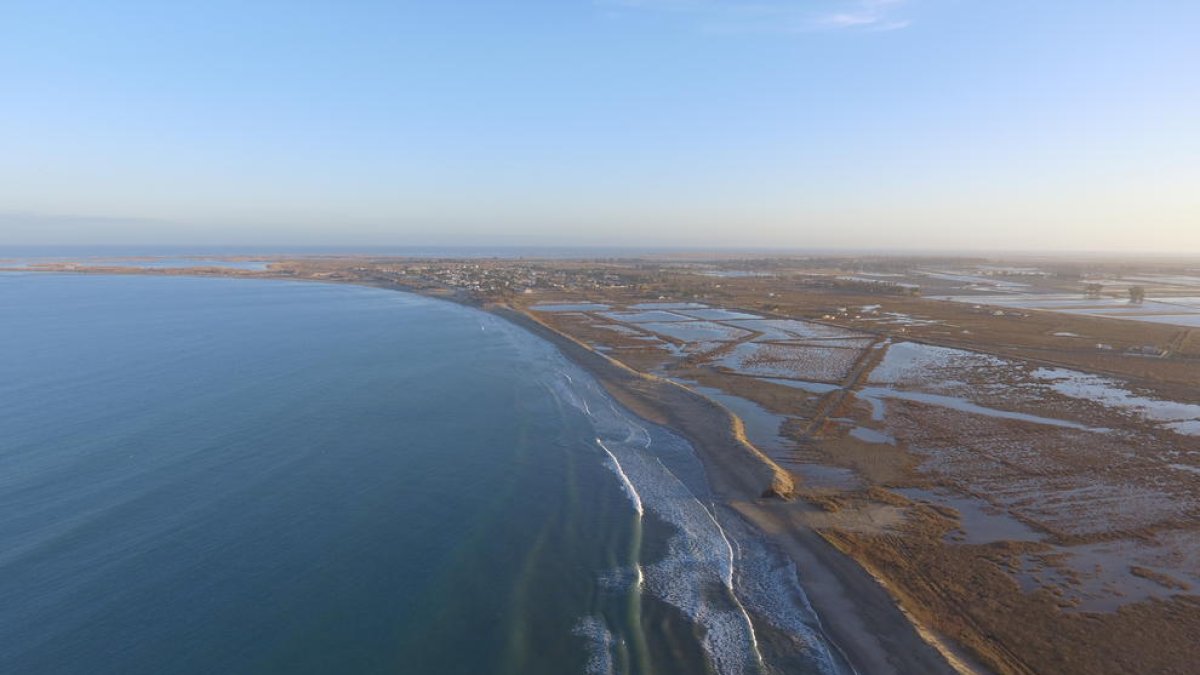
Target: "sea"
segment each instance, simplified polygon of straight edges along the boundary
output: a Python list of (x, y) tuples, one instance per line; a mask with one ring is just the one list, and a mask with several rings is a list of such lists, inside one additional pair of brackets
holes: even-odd
[(116, 276), (10, 272), (0, 278), (0, 672), (28, 674), (300, 673), (637, 674), (839, 673), (848, 671), (803, 594), (798, 569), (708, 493), (705, 471), (687, 441), (630, 413), (548, 343), (493, 315), (456, 304), (390, 290), (308, 282), (167, 276)]

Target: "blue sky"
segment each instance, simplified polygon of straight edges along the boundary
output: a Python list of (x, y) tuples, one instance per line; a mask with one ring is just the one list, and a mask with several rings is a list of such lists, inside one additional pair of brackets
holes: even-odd
[(1073, 0), (584, 0), (428, 2), (59, 2), (0, 3), (0, 244), (529, 245), (652, 245), (1200, 252), (1200, 2)]

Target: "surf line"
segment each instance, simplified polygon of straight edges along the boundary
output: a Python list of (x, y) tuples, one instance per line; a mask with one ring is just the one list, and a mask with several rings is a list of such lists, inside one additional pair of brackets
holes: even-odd
[[(613, 404), (610, 400), (607, 404), (610, 411), (616, 416), (620, 418), (628, 424), (629, 432), (623, 442), (629, 443), (633, 441), (636, 434), (640, 432), (643, 438), (640, 443), (642, 449), (645, 450), (649, 448), (652, 443), (652, 438), (648, 430), (643, 426), (629, 419)], [(662, 466), (667, 472), (673, 474), (665, 465)]]
[(724, 529), (719, 523), (714, 515), (697, 498), (697, 501), (709, 516), (720, 534), (726, 545), (729, 558), (729, 565), (728, 574), (725, 583), (746, 624), (753, 652), (757, 662), (760, 666), (765, 662), (760, 650), (755, 629), (750, 616), (734, 587), (734, 578), (735, 556), (733, 545), (728, 538)]
[(634, 526), (632, 547), (630, 551), (630, 561), (636, 574), (636, 582), (630, 598), (628, 614), (633, 633), (632, 639), (634, 653), (642, 672), (650, 672), (650, 665), (645, 631), (642, 625), (642, 590), (645, 586), (645, 579), (641, 562), (642, 530), (644, 518), (644, 507), (639, 494), (615, 455), (600, 439), (596, 438), (596, 442), (608, 455), (625, 491), (633, 503), (637, 516)]
[[(640, 519), (644, 516), (644, 507), (640, 496), (628, 476), (624, 471), (618, 459), (600, 439), (596, 438), (596, 442), (606, 453), (612, 462), (618, 476), (622, 483), (624, 489), (631, 500)], [(639, 579), (641, 574), (639, 565)]]
[[(585, 413), (589, 416), (592, 416), (592, 412), (587, 402), (585, 392), (580, 391), (578, 396), (576, 396)], [(575, 386), (575, 381), (565, 370), (560, 370), (559, 372), (567, 381), (570, 385)], [(596, 442), (600, 442), (598, 438)], [(611, 457), (613, 455), (609, 453)]]
[[(728, 557), (728, 566), (723, 577), (723, 581), (745, 622), (750, 642), (750, 646), (757, 663), (760, 667), (764, 665), (765, 661), (760, 649), (752, 619), (736, 591), (734, 584), (735, 564), (736, 558), (733, 545), (724, 529), (720, 524), (712, 510), (693, 494), (692, 498), (713, 523), (725, 544)], [(661, 465), (662, 460), (657, 458)]]

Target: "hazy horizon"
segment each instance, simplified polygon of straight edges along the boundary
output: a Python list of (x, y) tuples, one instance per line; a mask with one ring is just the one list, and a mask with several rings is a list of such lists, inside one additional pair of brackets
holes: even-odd
[(0, 162), (0, 247), (66, 245), (276, 247), (564, 247), (977, 253), (1200, 254), (1200, 52), (1200, 5), (1183, 2), (966, 3), (953, 0), (579, 0), (567, 2), (376, 3), (10, 3), (3, 12), (0, 71), (8, 84), (0, 125), (7, 150)]

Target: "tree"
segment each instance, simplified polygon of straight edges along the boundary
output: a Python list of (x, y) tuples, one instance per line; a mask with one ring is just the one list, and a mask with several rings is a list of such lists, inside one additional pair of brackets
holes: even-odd
[(1134, 304), (1141, 304), (1145, 298), (1145, 288), (1141, 286), (1131, 286), (1129, 289), (1130, 302)]
[(1099, 298), (1103, 289), (1103, 285), (1098, 283), (1089, 283), (1085, 285), (1085, 296), (1088, 298)]

